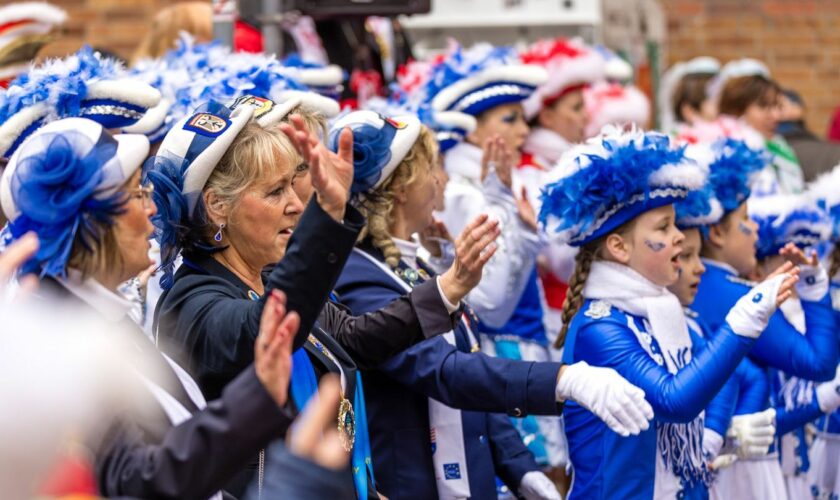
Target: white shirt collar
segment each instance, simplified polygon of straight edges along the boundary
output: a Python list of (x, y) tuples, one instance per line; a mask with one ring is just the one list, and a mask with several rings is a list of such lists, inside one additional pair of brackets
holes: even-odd
[(401, 254), (401, 259), (413, 269), (417, 269), (417, 253), (421, 244), (414, 241), (405, 240), (396, 238), (391, 238), (397, 247)]
[(737, 276), (738, 274), (737, 270), (733, 267), (725, 263), (718, 261), (705, 258), (701, 258), (702, 262), (707, 266), (711, 266), (725, 271), (733, 275)]
[(97, 281), (91, 278), (82, 280), (80, 272), (74, 269), (68, 269), (67, 278), (59, 279), (60, 283), (75, 296), (93, 308), (109, 321), (118, 322), (127, 316), (132, 306), (131, 301), (109, 290)]
[(550, 168), (561, 158), (563, 154), (571, 148), (572, 144), (563, 137), (552, 130), (541, 127), (536, 127), (529, 135), (523, 147), (524, 150), (543, 159), (549, 163), (546, 167)]
[(481, 161), (483, 153), (481, 148), (466, 142), (461, 142), (446, 152), (444, 159), (445, 170), (451, 175), (459, 175), (477, 183), (481, 183)]

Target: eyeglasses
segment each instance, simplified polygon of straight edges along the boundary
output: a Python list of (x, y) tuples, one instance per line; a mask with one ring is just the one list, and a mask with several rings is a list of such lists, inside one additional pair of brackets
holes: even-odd
[(153, 202), (152, 197), (154, 190), (154, 186), (150, 184), (146, 186), (139, 187), (135, 189), (128, 191), (129, 199), (139, 199), (142, 201), (142, 205), (144, 209), (151, 209)]

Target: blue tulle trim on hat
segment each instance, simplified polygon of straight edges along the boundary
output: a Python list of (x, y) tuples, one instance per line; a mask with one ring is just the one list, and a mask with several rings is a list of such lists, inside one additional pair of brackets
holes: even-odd
[(162, 277), (160, 281), (161, 287), (166, 290), (172, 287), (174, 280), (174, 264), (183, 247), (184, 242), (192, 229), (189, 218), (189, 199), (182, 193), (184, 173), (189, 164), (182, 159), (159, 155), (148, 159), (144, 165), (144, 181), (152, 184), (154, 188), (153, 199), (158, 211), (152, 218), (152, 222), (155, 228), (154, 236), (160, 247)]
[[(122, 191), (102, 198), (96, 196), (101, 190), (104, 173), (102, 167), (116, 155), (116, 141), (106, 135), (91, 147), (84, 147), (92, 142), (80, 132), (64, 132), (43, 137), (46, 146), (37, 154), (21, 157), (10, 181), (10, 188), (20, 215), (7, 226), (5, 240), (15, 240), (31, 230), (39, 236), (40, 245), (36, 255), (21, 268), (22, 273), (36, 273), (41, 276), (64, 277), (75, 240), (80, 241), (86, 251), (93, 252), (96, 244), (103, 237), (101, 226), (112, 226), (114, 217), (122, 213), (126, 198)], [(77, 151), (89, 149), (87, 154), (80, 156)]]
[[(353, 136), (353, 153), (354, 171), (353, 182), (351, 186), (351, 192), (355, 194), (364, 192), (372, 188), (380, 179), (383, 169), (390, 161), (392, 156), (390, 148), (396, 134), (397, 129), (385, 119), (382, 129), (366, 124), (352, 128)], [(331, 131), (329, 139), (329, 146), (332, 151), (337, 151), (341, 129), (336, 129)]]
[(712, 205), (711, 201), (713, 194), (711, 188), (707, 185), (702, 189), (689, 192), (687, 196), (674, 205), (677, 224), (682, 228), (696, 227), (703, 224), (696, 222), (710, 215), (712, 211)]

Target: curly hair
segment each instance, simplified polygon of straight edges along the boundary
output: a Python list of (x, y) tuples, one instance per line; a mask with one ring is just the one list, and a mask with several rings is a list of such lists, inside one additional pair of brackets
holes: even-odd
[(394, 242), (390, 233), (390, 228), (393, 221), (393, 211), (397, 189), (409, 186), (424, 174), (431, 175), (438, 153), (438, 146), (433, 133), (426, 126), (422, 126), (418, 139), (391, 175), (382, 185), (365, 193), (357, 204), (360, 211), (366, 218), (367, 222), (359, 237), (359, 242), (370, 236), (374, 246), (383, 252), (387, 264), (393, 268), (397, 267), (401, 257), (401, 253)]

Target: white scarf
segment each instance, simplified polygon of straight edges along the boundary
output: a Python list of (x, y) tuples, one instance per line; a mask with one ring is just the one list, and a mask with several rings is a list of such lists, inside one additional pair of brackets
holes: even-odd
[(541, 127), (536, 127), (527, 138), (523, 146), (523, 150), (534, 155), (547, 162), (549, 167), (553, 166), (560, 158), (563, 154), (571, 148), (572, 144), (562, 136), (551, 130)]
[[(605, 301), (623, 311), (646, 320), (646, 328), (650, 333), (640, 331), (630, 319), (627, 323), (647, 353), (659, 364), (665, 366), (669, 373), (674, 374), (690, 362), (692, 345), (683, 308), (677, 297), (666, 288), (653, 283), (628, 266), (605, 261), (595, 261), (592, 265), (582, 293), (584, 298)], [(688, 482), (706, 480), (702, 446), (703, 412), (691, 422), (686, 424), (657, 422), (657, 444), (659, 455), (657, 462), (657, 472), (670, 472), (670, 479), (661, 473), (656, 474), (655, 498), (673, 498), (677, 490), (681, 489), (679, 482), (672, 479), (681, 478)], [(657, 341), (662, 354), (654, 351), (651, 337)]]
[[(429, 410), (429, 419), (433, 462), (438, 496), (442, 500), (453, 500), (468, 499), (471, 495), (467, 468), (462, 415), (460, 410), (452, 408), (432, 398), (428, 398)], [(387, 274), (407, 293), (411, 291), (411, 287), (384, 264), (374, 257), (358, 248), (354, 248), (354, 252), (362, 256), (374, 264)], [(405, 263), (414, 262), (416, 270), (416, 247), (404, 244), (406, 240), (401, 240), (400, 249), (405, 254), (401, 257)], [(442, 335), (450, 345), (455, 345), (455, 334), (452, 330)], [(477, 343), (468, 325), (467, 329), (471, 344)], [(414, 253), (410, 252), (414, 247)]]

